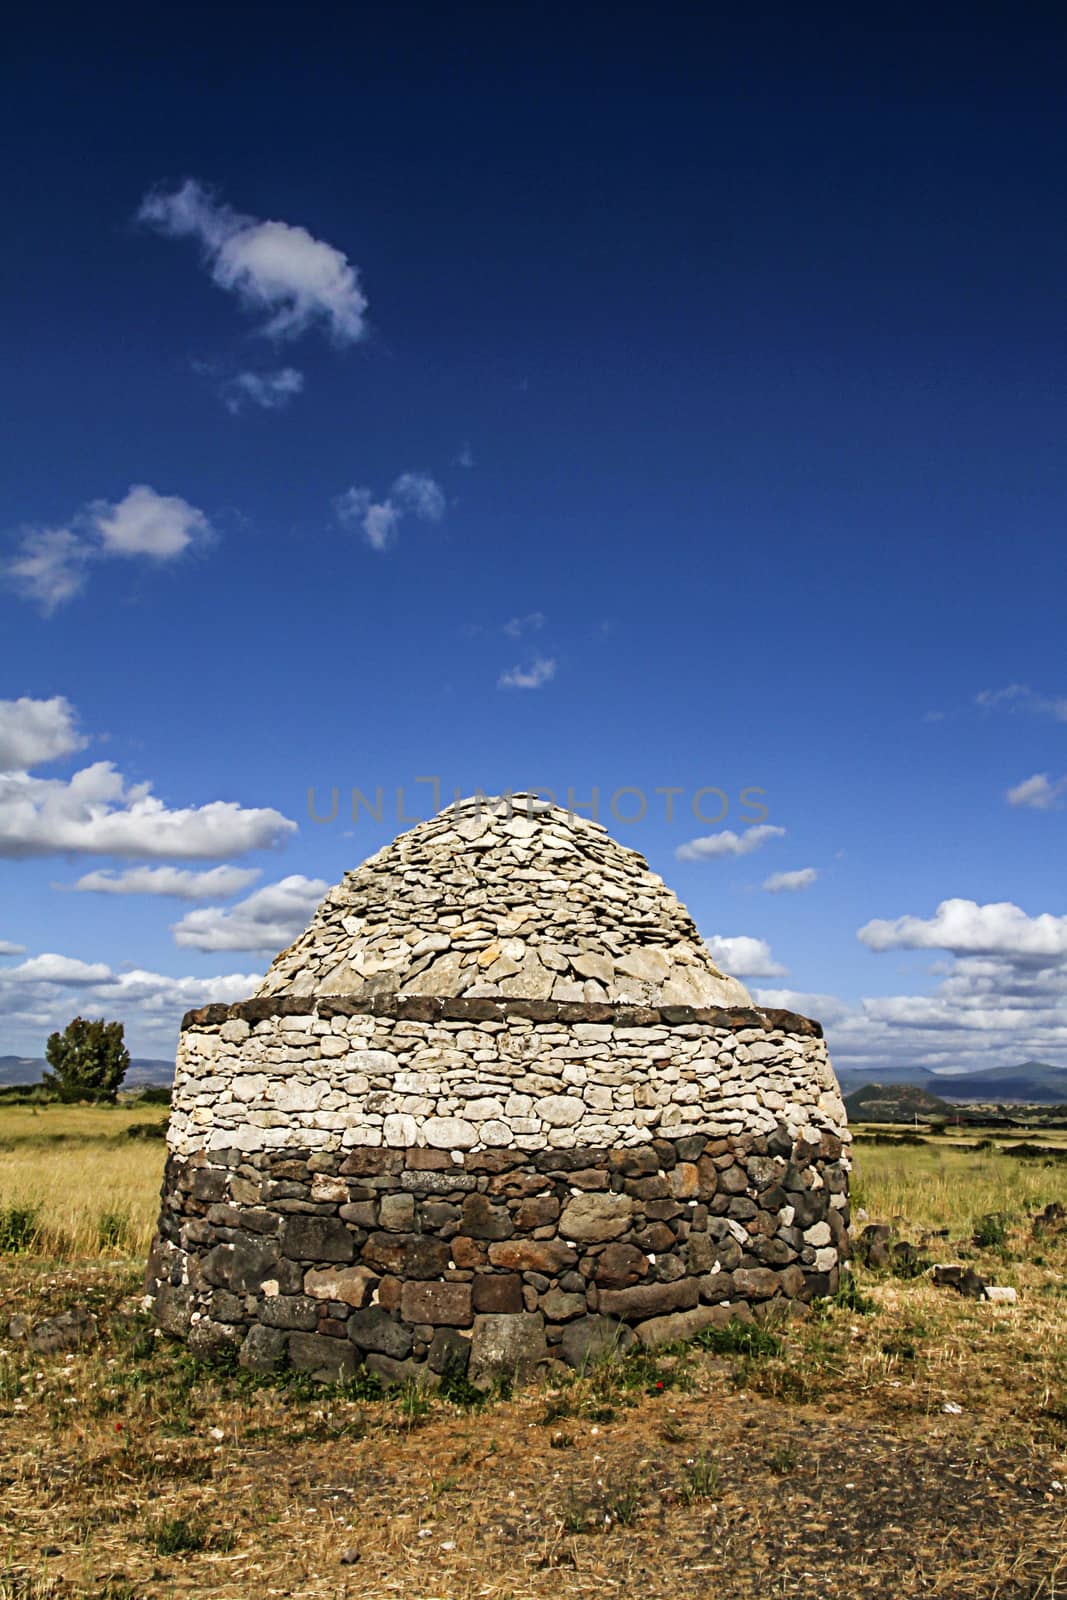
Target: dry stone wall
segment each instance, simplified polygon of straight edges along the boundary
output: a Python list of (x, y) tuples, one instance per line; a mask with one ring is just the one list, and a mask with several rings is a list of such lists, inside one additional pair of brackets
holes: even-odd
[(720, 972), (686, 909), (639, 853), (612, 840), (602, 825), (526, 794), (460, 802), (401, 836), (355, 869), (327, 894), (306, 931), (272, 963), (259, 994), (331, 994), (505, 997), (560, 1001), (733, 1006), (752, 1003), (742, 983)]
[(148, 1273), (161, 1324), (203, 1351), (232, 1344), (251, 1368), (291, 1365), (336, 1380), (365, 1365), (389, 1381), (463, 1367), (479, 1383), (495, 1372), (561, 1359), (574, 1365), (605, 1345), (687, 1336), (703, 1325), (832, 1291), (847, 1247), (847, 1135), (844, 1112), (818, 1025), (788, 1012), (460, 997), (310, 996), (288, 994), (190, 1013), (182, 1032), (160, 1227)]

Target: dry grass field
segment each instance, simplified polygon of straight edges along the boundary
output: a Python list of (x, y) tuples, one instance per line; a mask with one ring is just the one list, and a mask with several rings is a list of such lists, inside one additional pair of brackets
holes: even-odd
[[(872, 1221), (891, 1221), (932, 1260), (970, 1260), (987, 1279), (1018, 1288), (1014, 1307), (970, 1301), (919, 1276), (856, 1271), (856, 1293), (775, 1328), (737, 1328), (694, 1346), (604, 1364), (581, 1376), (554, 1375), (511, 1396), (376, 1394), (368, 1384), (330, 1391), (199, 1365), (152, 1329), (140, 1306), (139, 1277), (162, 1167), (161, 1141), (129, 1137), (128, 1124), (161, 1120), (161, 1109), (0, 1108), (0, 1319), (0, 1600), (162, 1600), (171, 1596), (334, 1600), (582, 1600), (614, 1595), (741, 1600), (937, 1596), (950, 1600), (1062, 1600), (1067, 1594), (1067, 1227), (1034, 1227), (1041, 1207), (1067, 1199), (1067, 1163), (959, 1145), (859, 1143), (854, 1197)], [(93, 1313), (99, 1336), (71, 1352), (37, 1356), (5, 1332), (12, 1317), (34, 1320), (70, 1306)]]

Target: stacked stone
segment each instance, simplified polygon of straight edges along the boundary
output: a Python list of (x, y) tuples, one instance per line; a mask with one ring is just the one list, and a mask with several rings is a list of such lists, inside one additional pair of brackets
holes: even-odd
[[(469, 1367), (472, 1378), (559, 1359), (575, 1364), (606, 1345), (682, 1337), (704, 1325), (832, 1292), (847, 1245), (847, 1136), (844, 1110), (819, 1025), (792, 1013), (754, 1008), (742, 986), (720, 974), (681, 907), (634, 853), (621, 850), (591, 824), (546, 807), (525, 817), (512, 806), (480, 806), (422, 825), (374, 858), (327, 897), (306, 934), (274, 964), (258, 998), (189, 1013), (179, 1050), (160, 1223), (147, 1278), (161, 1324), (204, 1351), (231, 1344), (252, 1368), (291, 1366), (334, 1379), (365, 1365), (389, 1381)], [(679, 992), (702, 996), (698, 1005), (670, 999)]]
[(493, 1000), (285, 996), (206, 1008), (187, 1017), (180, 1048), (169, 1139), (176, 1154), (232, 1149), (429, 1146), (454, 1150), (627, 1145), (647, 1141), (653, 1134), (770, 1132), (782, 1117), (795, 1132), (840, 1129), (845, 1113), (818, 1026), (789, 1012)]
[(613, 842), (601, 825), (525, 794), (494, 800), (476, 799), (460, 802), (371, 857), (327, 895), (305, 933), (274, 961), (260, 989), (261, 996), (290, 993), (506, 996), (573, 1002), (608, 1000), (641, 1004), (747, 1005), (745, 987), (718, 971), (689, 914), (640, 855)]
[(834, 1290), (847, 1241), (847, 1166), (840, 1138), (824, 1130), (812, 1143), (779, 1126), (768, 1136), (660, 1138), (632, 1149), (453, 1154), (431, 1149), (227, 1153), (226, 1157), (170, 1164), (168, 1199), (149, 1271), (161, 1324), (204, 1354), (235, 1345), (242, 1364), (266, 1371), (288, 1364), (330, 1381), (352, 1376), (362, 1364), (389, 1383), (461, 1370), (482, 1383), (496, 1372), (561, 1360), (575, 1366), (605, 1349), (689, 1337), (707, 1325), (766, 1313)]

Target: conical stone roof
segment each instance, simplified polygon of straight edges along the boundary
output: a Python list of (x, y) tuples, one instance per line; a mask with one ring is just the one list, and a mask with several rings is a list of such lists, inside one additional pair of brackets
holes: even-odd
[(646, 1005), (751, 1006), (745, 986), (719, 971), (687, 911), (640, 854), (613, 841), (602, 825), (528, 795), (491, 800), (479, 796), (456, 804), (400, 836), (343, 878), (325, 897), (306, 931), (273, 962), (258, 992), (263, 997), (289, 994), (477, 996), (572, 1001), (619, 1001)]

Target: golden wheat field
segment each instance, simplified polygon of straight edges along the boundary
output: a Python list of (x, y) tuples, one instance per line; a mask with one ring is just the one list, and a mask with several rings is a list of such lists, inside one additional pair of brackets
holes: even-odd
[(39, 1106), (0, 1106), (0, 1238), (7, 1218), (22, 1216), (21, 1233), (30, 1232), (33, 1253), (62, 1259), (111, 1255), (139, 1256), (147, 1253), (156, 1216), (165, 1150), (162, 1137), (136, 1137), (138, 1132), (160, 1133), (167, 1113), (159, 1105), (105, 1106), (47, 1104)]

